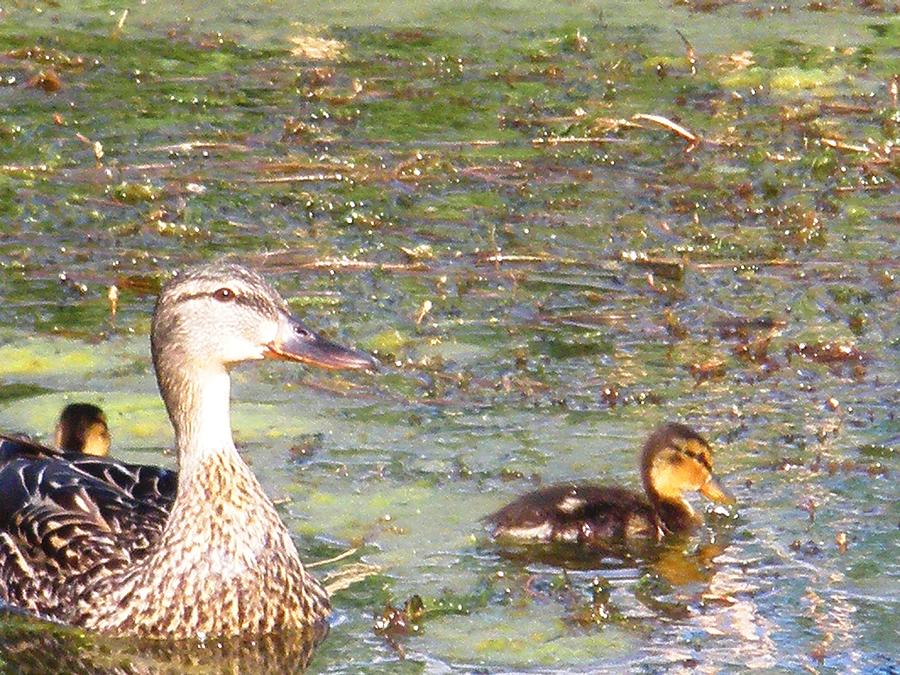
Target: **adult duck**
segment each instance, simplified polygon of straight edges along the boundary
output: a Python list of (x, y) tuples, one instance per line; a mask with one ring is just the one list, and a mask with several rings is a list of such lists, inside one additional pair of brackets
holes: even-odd
[(56, 457), (8, 456), (0, 469), (0, 601), (54, 620), (109, 634), (171, 639), (261, 635), (317, 624), (330, 613), (328, 594), (304, 567), (288, 531), (254, 475), (235, 450), (230, 423), (230, 368), (240, 363), (273, 357), (334, 369), (374, 369), (371, 356), (339, 346), (314, 334), (293, 317), (281, 296), (257, 273), (235, 263), (222, 262), (189, 269), (163, 286), (156, 304), (151, 327), (151, 349), (158, 385), (175, 432), (179, 474), (173, 500), (123, 487), (115, 477), (151, 475), (166, 470), (128, 465), (108, 459), (89, 458), (94, 470), (85, 470), (68, 455)]

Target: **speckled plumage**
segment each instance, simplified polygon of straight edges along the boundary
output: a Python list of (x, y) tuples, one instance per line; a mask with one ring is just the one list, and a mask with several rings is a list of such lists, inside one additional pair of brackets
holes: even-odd
[[(94, 630), (152, 638), (270, 633), (278, 629), (299, 628), (327, 616), (330, 607), (326, 592), (303, 567), (289, 533), (247, 465), (234, 452), (211, 455), (180, 489), (193, 499), (176, 501), (155, 549), (139, 562), (120, 573), (99, 578), (90, 596), (79, 598), (70, 622)], [(203, 599), (202, 603), (191, 602), (192, 597)]]
[(192, 269), (164, 286), (154, 313), (151, 341), (158, 382), (175, 430), (180, 474), (153, 467), (132, 466), (108, 459), (42, 452), (30, 443), (16, 448), (14, 440), (0, 446), (0, 600), (51, 619), (113, 634), (172, 639), (260, 635), (320, 623), (330, 612), (328, 594), (304, 568), (290, 535), (267, 496), (234, 447), (229, 418), (230, 366), (243, 361), (274, 357), (338, 368), (370, 368), (372, 358), (334, 345), (305, 330), (288, 312), (283, 299), (257, 274), (238, 265), (220, 263)]
[(572, 483), (549, 486), (528, 493), (486, 517), (494, 537), (525, 542), (553, 542), (591, 546), (605, 546), (611, 542), (635, 539), (659, 539), (669, 533), (690, 531), (698, 522), (690, 506), (681, 495), (683, 489), (698, 489), (711, 483), (720, 491), (711, 473), (709, 445), (703, 438), (686, 426), (679, 424), (668, 424), (658, 428), (648, 439), (641, 454), (641, 471), (646, 497), (633, 491), (614, 486)]

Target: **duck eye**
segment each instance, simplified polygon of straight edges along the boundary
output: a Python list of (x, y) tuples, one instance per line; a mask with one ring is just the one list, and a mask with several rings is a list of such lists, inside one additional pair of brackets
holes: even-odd
[(213, 296), (217, 301), (224, 302), (229, 302), (235, 298), (235, 294), (230, 288), (224, 287), (219, 289), (214, 292)]

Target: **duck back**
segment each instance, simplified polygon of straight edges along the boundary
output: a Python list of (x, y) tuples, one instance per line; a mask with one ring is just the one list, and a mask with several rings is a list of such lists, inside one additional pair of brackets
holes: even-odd
[(78, 453), (60, 454), (32, 443), (18, 445), (4, 440), (0, 445), (0, 601), (25, 609), (46, 618), (67, 622), (74, 597), (98, 580), (143, 558), (159, 538), (175, 495), (178, 475), (165, 469), (124, 464), (113, 460), (92, 458)]

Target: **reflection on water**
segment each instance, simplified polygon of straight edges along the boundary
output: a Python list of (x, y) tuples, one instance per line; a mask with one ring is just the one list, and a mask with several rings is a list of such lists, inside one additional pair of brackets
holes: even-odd
[(725, 550), (725, 546), (718, 544), (701, 544), (695, 553), (687, 554), (682, 550), (671, 547), (665, 548), (654, 564), (656, 571), (672, 585), (679, 586), (691, 583), (700, 583), (707, 582), (714, 574), (714, 564), (716, 559)]
[[(772, 637), (777, 628), (761, 611), (755, 599), (759, 586), (745, 570), (754, 562), (736, 558), (730, 552), (731, 530), (717, 527), (713, 541), (696, 542), (690, 537), (671, 537), (662, 542), (632, 542), (610, 546), (602, 550), (563, 545), (503, 547), (499, 552), (502, 557), (524, 565), (533, 572), (523, 583), (525, 594), (538, 598), (537, 588), (546, 595), (554, 593), (553, 577), (559, 570), (548, 571), (544, 566), (583, 572), (595, 571), (605, 576), (595, 576), (589, 583), (591, 601), (577, 603), (569, 612), (569, 621), (580, 627), (618, 625), (640, 633), (648, 629), (647, 620), (660, 619), (665, 622), (653, 639), (642, 643), (636, 661), (655, 667), (691, 672), (725, 664), (754, 669), (774, 668), (778, 663), (777, 645)], [(848, 627), (846, 603), (829, 609), (826, 617), (812, 600), (810, 612), (818, 625), (829, 624), (828, 630), (822, 629), (823, 643), (831, 643), (836, 632), (847, 634)], [(584, 579), (571, 583), (564, 574), (570, 605)], [(693, 636), (685, 645), (684, 637), (675, 639), (684, 631)], [(610, 588), (621, 591), (611, 600)], [(625, 587), (631, 592), (623, 596)]]
[(247, 639), (212, 640), (201, 642), (132, 641), (88, 634), (72, 628), (48, 624), (12, 613), (2, 613), (0, 617), (0, 663), (3, 672), (42, 675), (49, 673), (98, 674), (191, 673), (300, 673), (307, 669), (317, 646), (328, 634), (328, 623), (323, 623), (307, 630)]
[[(694, 544), (689, 536), (667, 538), (661, 542), (643, 539), (620, 542), (609, 541), (606, 545), (589, 547), (563, 543), (544, 545), (504, 545), (497, 548), (500, 556), (535, 571), (535, 575), (546, 574), (548, 566), (551, 574), (574, 572), (598, 572), (591, 581), (591, 594), (595, 602), (601, 589), (604, 603), (609, 601), (609, 585), (604, 575), (614, 578), (617, 584), (638, 579), (633, 588), (634, 598), (653, 614), (675, 618), (685, 618), (691, 615), (689, 604), (705, 598), (717, 574), (717, 560), (727, 548), (727, 537), (719, 536), (718, 543)], [(536, 583), (533, 576), (526, 579), (526, 592), (530, 592)]]

